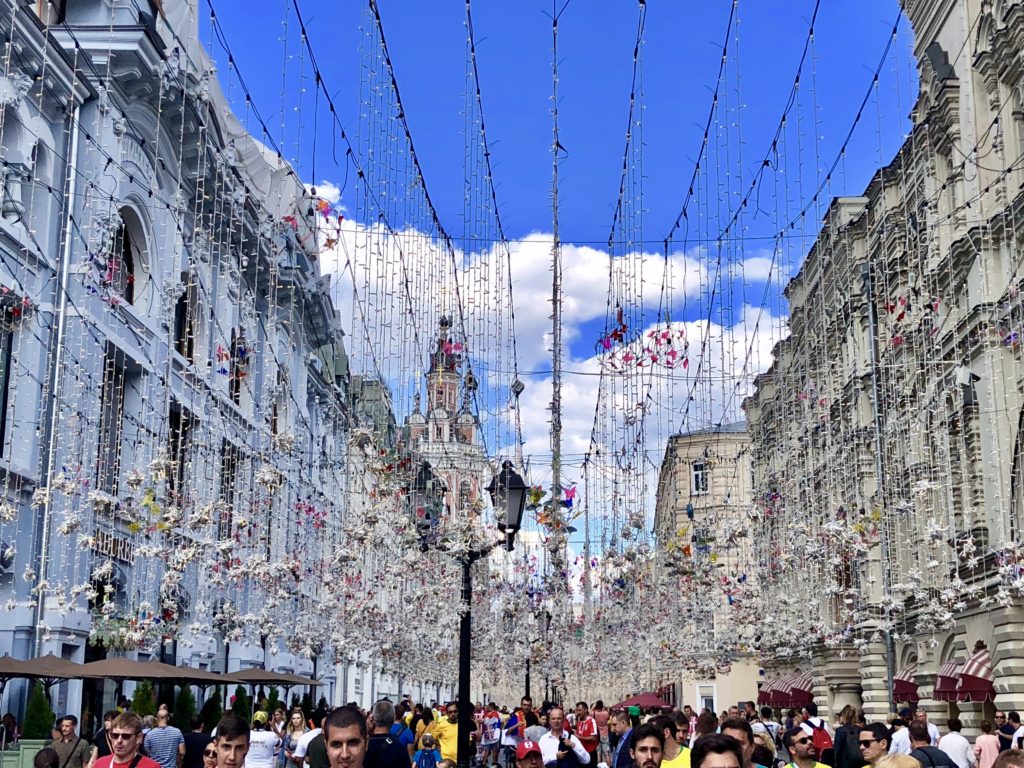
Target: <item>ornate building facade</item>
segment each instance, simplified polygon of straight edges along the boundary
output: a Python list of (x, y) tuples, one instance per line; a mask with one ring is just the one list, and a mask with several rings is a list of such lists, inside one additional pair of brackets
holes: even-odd
[[(365, 706), (383, 689), (374, 672), (333, 647), (317, 617), (354, 493), (367, 488), (360, 464), (347, 461), (354, 427), (382, 446), (396, 441), (387, 385), (360, 380), (352, 391), (341, 323), (319, 261), (322, 202), (278, 155), (254, 139), (231, 111), (199, 39), (194, 2), (43, 1), (0, 8), (8, 54), (0, 86), (0, 156), (4, 194), (0, 222), (0, 567), (0, 651), (22, 659), (48, 653), (79, 662), (120, 654), (226, 672), (255, 667), (314, 675), (323, 683), (318, 693), (334, 703), (355, 699)], [(69, 681), (51, 691), (55, 710), (95, 715), (113, 705), (114, 683)], [(6, 687), (4, 710), (20, 711), (26, 687), (16, 680)]]
[(912, 131), (893, 161), (878, 171), (862, 196), (834, 199), (813, 249), (786, 290), (791, 309), (790, 336), (775, 347), (774, 363), (746, 402), (754, 458), (758, 567), (765, 578), (762, 610), (772, 614), (761, 639), (769, 677), (811, 670), (815, 700), (833, 711), (848, 703), (863, 704), (871, 720), (890, 712), (888, 677), (893, 672), (898, 702), (917, 700), (939, 721), (956, 714), (972, 729), (991, 712), (993, 698), (1002, 710), (1024, 707), (1024, 607), (1021, 576), (1024, 421), (1021, 280), (1024, 263), (1024, 78), (1024, 2), (916, 1), (904, 6), (914, 31), (921, 90), (912, 112)]
[(689, 585), (680, 598), (683, 607), (691, 612), (690, 623), (694, 645), (692, 657), (674, 661), (659, 670), (658, 690), (679, 704), (686, 703), (715, 712), (750, 697), (758, 682), (758, 664), (748, 647), (720, 668), (708, 663), (696, 638), (706, 637), (717, 649), (734, 645), (736, 624), (728, 620), (732, 611), (739, 609), (743, 594), (755, 586), (748, 564), (752, 561), (749, 515), (753, 505), (750, 442), (745, 421), (671, 436), (660, 468), (654, 520), (658, 570), (666, 568)]

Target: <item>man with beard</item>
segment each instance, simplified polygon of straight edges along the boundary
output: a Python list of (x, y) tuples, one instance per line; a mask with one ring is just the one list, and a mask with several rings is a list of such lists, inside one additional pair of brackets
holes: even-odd
[[(741, 745), (743, 764), (743, 768), (755, 768), (752, 758), (755, 745), (752, 726), (744, 717), (727, 718), (720, 724), (720, 733), (735, 738)], [(756, 766), (756, 768), (764, 768), (764, 766)]]
[[(658, 715), (648, 724), (663, 735), (662, 768), (690, 768), (690, 748), (685, 745), (688, 740), (688, 734), (682, 736), (679, 725), (673, 716), (665, 715)], [(680, 719), (685, 719), (680, 712)]]
[(656, 726), (651, 723), (647, 723), (636, 728), (631, 735), (630, 753), (637, 768), (661, 768), (665, 744), (665, 738), (662, 731), (658, 730)]
[(445, 717), (438, 718), (435, 722), (434, 735), (438, 743), (443, 760), (450, 760), (457, 763), (459, 724), (458, 702), (448, 702), (445, 711)]
[(803, 727), (797, 726), (786, 731), (783, 738), (783, 743), (791, 758), (791, 762), (787, 763), (786, 768), (830, 768), (816, 760), (818, 754), (813, 742), (812, 737)]
[(335, 710), (323, 719), (323, 734), (328, 761), (330, 768), (363, 768), (368, 742), (366, 721), (359, 709), (347, 706)]

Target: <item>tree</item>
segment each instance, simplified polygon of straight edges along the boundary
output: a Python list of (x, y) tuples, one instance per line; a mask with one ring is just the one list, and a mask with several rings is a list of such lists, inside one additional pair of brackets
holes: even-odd
[(249, 698), (243, 686), (237, 685), (234, 695), (234, 700), (231, 706), (231, 713), (243, 719), (244, 721), (249, 722), (253, 714)]
[(199, 715), (203, 722), (204, 731), (211, 732), (223, 716), (223, 711), (220, 690), (215, 688), (213, 693), (204, 703)]
[(272, 686), (269, 691), (269, 694), (267, 698), (266, 711), (271, 717), (278, 707), (282, 707), (283, 705), (278, 696), (278, 689)]
[(55, 716), (47, 700), (43, 686), (37, 681), (33, 685), (27, 707), (23, 725), (23, 739), (51, 739), (55, 720)]
[(184, 685), (180, 689), (175, 702), (174, 711), (174, 724), (183, 732), (187, 732), (192, 730), (191, 723), (196, 714), (196, 702), (190, 686)]
[(151, 680), (144, 680), (139, 683), (135, 689), (132, 700), (132, 710), (141, 717), (148, 715), (155, 715), (157, 711), (157, 706)]
[(314, 706), (311, 694), (307, 692), (303, 694), (301, 701), (301, 708), (307, 721), (312, 718)]

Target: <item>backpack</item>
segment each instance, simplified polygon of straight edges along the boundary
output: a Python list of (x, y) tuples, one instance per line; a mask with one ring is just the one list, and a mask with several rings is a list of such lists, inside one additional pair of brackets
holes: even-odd
[(852, 767), (864, 762), (859, 747), (859, 730), (844, 725), (846, 729), (845, 752), (845, 765)]
[(434, 750), (421, 749), (417, 756), (415, 764), (415, 768), (436, 768), (437, 764), (436, 756)]
[(835, 764), (834, 746), (833, 741), (822, 721), (820, 725), (816, 725), (811, 721), (807, 721), (812, 730), (812, 742), (818, 753), (820, 762), (830, 766)]

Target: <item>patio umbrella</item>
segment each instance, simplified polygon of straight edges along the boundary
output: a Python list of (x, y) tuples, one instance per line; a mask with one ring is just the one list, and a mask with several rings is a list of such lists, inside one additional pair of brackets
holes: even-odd
[(142, 662), (121, 657), (114, 657), (79, 666), (80, 672), (75, 676), (92, 679), (135, 680), (151, 679), (157, 680), (190, 681), (212, 683), (220, 683), (225, 681), (224, 676), (202, 670), (172, 665), (157, 661)]
[(644, 692), (628, 698), (617, 704), (613, 709), (623, 709), (632, 706), (636, 706), (646, 708), (654, 707), (661, 708), (665, 708), (670, 706), (653, 693), (649, 692)]
[(57, 657), (52, 654), (21, 662), (19, 677), (33, 678), (41, 680), (48, 687), (52, 686), (56, 680), (65, 679), (76, 679), (81, 677), (84, 665)]

